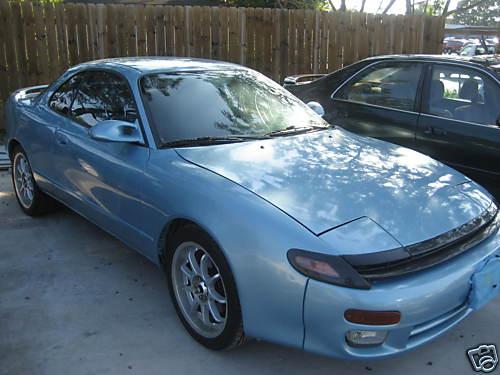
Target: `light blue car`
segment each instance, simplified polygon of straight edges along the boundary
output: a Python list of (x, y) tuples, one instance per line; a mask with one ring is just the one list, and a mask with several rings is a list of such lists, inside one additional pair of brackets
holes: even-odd
[(281, 87), (259, 73), (237, 65), (205, 60), (170, 58), (125, 58), (90, 62), (71, 68), (51, 85), (20, 90), (12, 94), (6, 106), (7, 136), (14, 188), (21, 208), (29, 215), (40, 215), (53, 207), (56, 199), (143, 254), (166, 272), (171, 297), (182, 323), (196, 340), (210, 349), (229, 349), (252, 337), (341, 358), (375, 358), (404, 352), (439, 336), (500, 293), (500, 243), (498, 207), (488, 192), (458, 172), (417, 152), (331, 127), (317, 114), (322, 112), (317, 102), (307, 106)]

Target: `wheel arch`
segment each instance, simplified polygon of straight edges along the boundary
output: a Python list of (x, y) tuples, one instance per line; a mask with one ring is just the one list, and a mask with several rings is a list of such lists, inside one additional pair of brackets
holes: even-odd
[(22, 147), (20, 143), (17, 139), (11, 139), (8, 144), (7, 146), (7, 150), (9, 158), (11, 161), (12, 163), (13, 159), (13, 153), (17, 146), (18, 147), (22, 148)]

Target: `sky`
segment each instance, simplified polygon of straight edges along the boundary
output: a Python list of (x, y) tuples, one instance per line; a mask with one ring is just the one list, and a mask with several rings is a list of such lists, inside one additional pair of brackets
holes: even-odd
[[(371, 13), (375, 13), (379, 7), (380, 3), (382, 2), (380, 13), (386, 7), (390, 0), (370, 0), (366, 0), (365, 8), (365, 12)], [(396, 0), (389, 13), (394, 14), (404, 14), (406, 9), (406, 0)], [(362, 1), (360, 0), (346, 0), (347, 5), (348, 9), (360, 9)], [(449, 9), (451, 10), (456, 8), (458, 0), (451, 0)], [(333, 4), (338, 8), (340, 5), (340, 0), (333, 0)], [(434, 0), (429, 0), (430, 5)], [(416, 3), (423, 0), (417, 0)]]

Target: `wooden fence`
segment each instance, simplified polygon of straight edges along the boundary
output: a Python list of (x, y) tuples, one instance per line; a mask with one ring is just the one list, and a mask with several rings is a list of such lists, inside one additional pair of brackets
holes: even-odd
[(130, 4), (41, 3), (37, 2), (0, 0), (0, 20), (2, 27), (0, 34), (0, 107), (11, 91), (21, 87), (50, 82), (70, 66), (86, 61), (106, 57), (147, 55), (200, 57), (235, 62), (251, 67), (279, 81), (288, 75), (299, 73), (319, 73), (331, 71), (368, 56), (397, 53), (440, 53), (444, 27), (442, 18), (423, 16), (397, 16), (344, 12), (328, 13), (310, 10), (287, 10), (277, 9), (173, 6)]

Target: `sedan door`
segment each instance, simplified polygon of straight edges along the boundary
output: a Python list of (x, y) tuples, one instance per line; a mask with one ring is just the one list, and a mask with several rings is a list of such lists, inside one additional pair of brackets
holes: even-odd
[(421, 151), (460, 170), (467, 175), (481, 183), (495, 193), (499, 190), (500, 182), (500, 83), (486, 72), (459, 64), (434, 63), (427, 75), (422, 111), (418, 126), (417, 137), (417, 147)]
[(332, 99), (326, 109), (325, 119), (332, 124), (339, 125), (353, 132), (384, 140), (408, 147), (414, 147), (415, 134), (418, 118), (419, 90), (423, 64), (418, 62), (388, 62), (384, 61), (369, 66), (354, 76), (332, 94)]
[(58, 141), (59, 179), (71, 207), (76, 208), (79, 212), (137, 249), (149, 248), (152, 237), (140, 230), (145, 218), (144, 200), (142, 196), (145, 166), (149, 157), (149, 149), (146, 145), (138, 144), (99, 141), (91, 138), (88, 130), (100, 121), (109, 120), (120, 120), (134, 123), (139, 121), (133, 96), (128, 84), (123, 77), (107, 71), (86, 71), (82, 77), (77, 93), (65, 122), (56, 133)]

